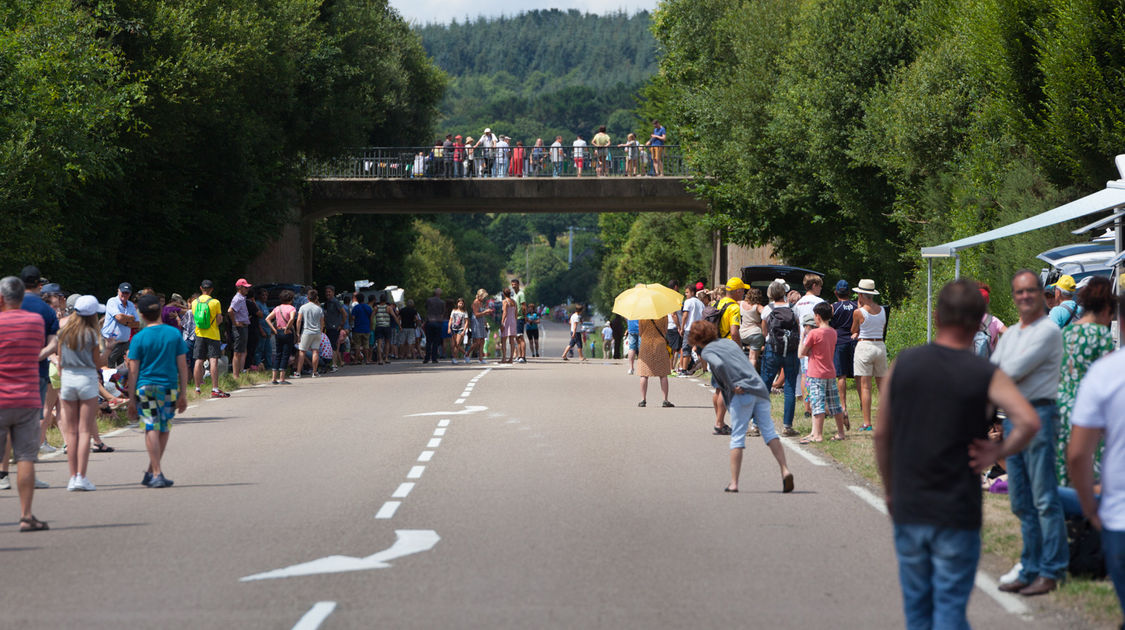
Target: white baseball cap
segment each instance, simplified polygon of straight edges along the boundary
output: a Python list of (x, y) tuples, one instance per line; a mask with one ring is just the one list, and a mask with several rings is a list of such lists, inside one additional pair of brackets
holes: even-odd
[(99, 302), (97, 298), (91, 295), (83, 295), (76, 300), (74, 308), (76, 314), (83, 316), (92, 315), (98, 313), (104, 313), (106, 309), (104, 305)]

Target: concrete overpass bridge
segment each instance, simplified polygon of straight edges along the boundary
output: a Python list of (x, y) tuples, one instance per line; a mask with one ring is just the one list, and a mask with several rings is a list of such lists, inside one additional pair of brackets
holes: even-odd
[[(707, 204), (687, 191), (688, 172), (678, 147), (666, 147), (661, 156), (664, 174), (656, 177), (653, 153), (638, 149), (633, 160), (623, 149), (611, 148), (605, 162), (605, 176), (596, 176), (592, 149), (585, 151), (582, 177), (577, 176), (577, 161), (571, 147), (564, 148), (558, 177), (547, 151), (536, 164), (529, 149), (522, 154), (523, 177), (495, 176), (499, 153), (486, 162), (482, 148), (475, 149), (474, 161), (446, 159), (430, 147), (373, 148), (359, 150), (330, 162), (311, 166), (300, 206), (294, 211), (294, 220), (279, 239), (253, 263), (247, 273), (263, 278), (282, 277), (312, 282), (314, 221), (338, 214), (503, 213), (676, 212), (707, 212)], [(519, 154), (509, 156), (509, 165)]]

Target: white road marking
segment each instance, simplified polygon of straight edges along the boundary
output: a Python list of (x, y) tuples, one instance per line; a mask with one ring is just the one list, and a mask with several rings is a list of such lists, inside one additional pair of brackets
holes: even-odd
[(124, 434), (129, 432), (132, 430), (127, 427), (113, 431), (109, 433), (101, 434), (100, 437), (103, 438), (109, 438)]
[(302, 617), (293, 628), (293, 630), (316, 630), (324, 621), (329, 616), (333, 613), (337, 605), (336, 602), (326, 601), (322, 601), (317, 603), (308, 611)]
[(783, 445), (789, 449), (789, 451), (797, 454), (808, 461), (815, 466), (829, 466), (828, 462), (813, 454), (807, 449), (796, 443), (786, 439), (782, 438)]
[(976, 572), (975, 585), (986, 594), (996, 601), (1004, 609), (1011, 614), (1018, 615), (1025, 618), (1031, 618), (1031, 611), (1020, 599), (1011, 594), (1000, 591), (996, 582), (990, 577), (981, 571)]
[(459, 399), (455, 400), (455, 404), (462, 404), (465, 402), (465, 398), (457, 398)]
[(390, 568), (389, 561), (410, 555), (431, 550), (441, 538), (432, 530), (396, 530), (397, 539), (391, 547), (367, 557), (359, 558), (339, 555), (331, 556), (281, 569), (240, 578), (242, 582), (322, 574)]
[(484, 411), (489, 408), (485, 406), (466, 405), (464, 409), (460, 411), (444, 411), (430, 412), (411, 414), (403, 417), (441, 416), (446, 416), (467, 415)]
[(465, 390), (467, 391), (462, 392), (461, 396), (462, 400), (470, 396), (472, 392), (469, 390)]
[(381, 507), (374, 517), (376, 519), (391, 519), (401, 504), (401, 501), (386, 501)]
[(517, 419), (511, 419), (507, 421), (506, 420), (506, 424), (513, 424), (518, 423), (521, 421)]
[(444, 419), (439, 421), (438, 426), (441, 427), (448, 427), (450, 423), (450, 420), (446, 419)]
[(427, 448), (436, 448), (440, 446), (441, 442), (441, 438), (433, 438), (427, 443)]
[(407, 478), (412, 479), (417, 479), (421, 477), (425, 469), (425, 466), (413, 466), (407, 475)]
[(395, 491), (392, 495), (393, 498), (406, 498), (415, 486), (415, 483), (411, 482), (403, 482)]
[(419, 457), (417, 461), (424, 462), (430, 462), (435, 452), (427, 450), (422, 452)]
[(888, 511), (884, 500), (879, 499), (876, 495), (866, 488), (859, 486), (849, 485), (847, 488), (883, 515), (888, 515)]
[[(977, 571), (975, 581), (976, 586), (1000, 605), (1006, 612), (1028, 618), (1031, 614), (1030, 609), (1014, 596), (1000, 591), (995, 581), (983, 572)], [(860, 486), (848, 485), (848, 489), (883, 515), (889, 515), (885, 502), (868, 489)]]
[(439, 437), (443, 436), (446, 434), (447, 430), (446, 428), (436, 428), (434, 431), (433, 435)]

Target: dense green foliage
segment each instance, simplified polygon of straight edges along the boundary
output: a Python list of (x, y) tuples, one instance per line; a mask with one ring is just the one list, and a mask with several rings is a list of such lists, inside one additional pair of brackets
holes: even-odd
[(529, 144), (540, 136), (549, 144), (556, 134), (572, 141), (575, 133), (584, 133), (587, 140), (599, 125), (607, 125), (610, 137), (623, 139), (628, 132), (637, 130), (635, 93), (656, 71), (655, 42), (649, 28), (649, 13), (641, 12), (631, 16), (620, 13), (602, 16), (575, 11), (544, 10), (521, 13), (513, 17), (487, 18), (445, 25), (431, 24), (418, 28), (425, 47), (439, 67), (452, 77), (441, 107), (442, 119), (438, 128), (444, 133), (478, 136), (486, 126)]
[[(1125, 143), (1125, 119), (1120, 101), (1125, 65), (1122, 24), (1125, 2), (1106, 0), (738, 0), (666, 0), (654, 17), (654, 30), (662, 51), (661, 71), (645, 91), (645, 111), (663, 117), (690, 148), (690, 160), (702, 176), (696, 184), (715, 209), (710, 221), (736, 243), (770, 244), (785, 261), (825, 271), (830, 279), (872, 277), (906, 313), (892, 329), (898, 346), (919, 341), (924, 333), (924, 268), (919, 272), (918, 247), (972, 234), (1028, 216), (1095, 190), (1114, 175), (1112, 157)], [(995, 286), (993, 309), (1010, 322), (1013, 312), (1004, 287), (1015, 268), (1036, 265), (1035, 253), (1072, 240), (1061, 227), (964, 251), (962, 270)], [(951, 264), (935, 266), (938, 281), (951, 277)]]
[(0, 241), (0, 267), (11, 270), (33, 261), (68, 290), (103, 293), (123, 279), (185, 292), (207, 276), (228, 287), (286, 220), (300, 190), (303, 158), (335, 154), (345, 146), (384, 141), (407, 144), (429, 135), (444, 79), (428, 59), (415, 33), (382, 1), (358, 0), (120, 0), (91, 3), (62, 0), (0, 0), (0, 211), (8, 219)]

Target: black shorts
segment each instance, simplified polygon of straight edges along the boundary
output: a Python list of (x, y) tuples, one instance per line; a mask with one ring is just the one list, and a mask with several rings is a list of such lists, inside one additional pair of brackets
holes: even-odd
[(525, 319), (517, 319), (517, 335), (523, 335), (525, 332)]
[(233, 349), (232, 351), (236, 353), (244, 353), (247, 351), (247, 347), (249, 335), (249, 327), (231, 326), (231, 344)]
[(847, 342), (836, 346), (834, 356), (834, 364), (837, 377), (854, 378), (854, 353), (857, 341), (853, 340)]
[(528, 328), (526, 331), (527, 338), (530, 340), (539, 340), (539, 332), (538, 328)]
[(666, 333), (666, 340), (669, 347), (673, 349), (673, 352), (678, 352), (684, 343), (678, 330), (674, 329), (668, 329)]
[(376, 327), (374, 330), (374, 339), (377, 340), (383, 339), (386, 340), (391, 340), (391, 327)]
[(211, 339), (209, 338), (197, 337), (195, 341), (194, 350), (194, 357), (196, 360), (217, 359), (222, 356), (222, 348), (220, 340)]
[(340, 332), (340, 328), (326, 328), (324, 333), (328, 336), (331, 348), (334, 352), (338, 351), (339, 346)]

